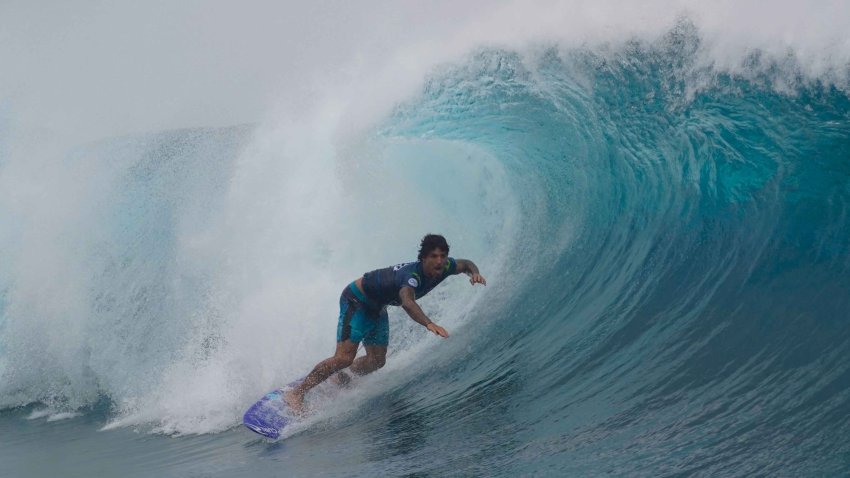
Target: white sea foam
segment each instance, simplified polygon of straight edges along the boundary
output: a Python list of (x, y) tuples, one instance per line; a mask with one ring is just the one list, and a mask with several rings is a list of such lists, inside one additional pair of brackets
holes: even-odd
[(50, 422), (65, 420), (77, 417), (81, 415), (81, 413), (75, 412), (60, 412), (62, 413), (57, 413), (49, 416), (47, 421)]
[(65, 420), (77, 417), (82, 414), (78, 412), (64, 411), (58, 411), (49, 407), (36, 410), (27, 415), (26, 420), (34, 420), (47, 417), (47, 422), (51, 422)]
[(28, 420), (32, 420), (42, 418), (50, 415), (55, 412), (48, 408), (41, 409), (35, 410), (29, 414), (26, 418)]

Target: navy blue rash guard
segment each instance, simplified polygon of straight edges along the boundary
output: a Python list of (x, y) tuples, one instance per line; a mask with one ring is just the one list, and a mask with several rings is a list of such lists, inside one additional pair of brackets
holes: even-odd
[(364, 274), (362, 283), (365, 295), (376, 305), (382, 307), (386, 305), (400, 306), (400, 300), (399, 293), (402, 287), (408, 286), (414, 289), (416, 300), (425, 295), (450, 275), (458, 274), (456, 259), (449, 257), (441, 275), (433, 279), (429, 279), (423, 272), (421, 261), (399, 264), (391, 267), (375, 270)]

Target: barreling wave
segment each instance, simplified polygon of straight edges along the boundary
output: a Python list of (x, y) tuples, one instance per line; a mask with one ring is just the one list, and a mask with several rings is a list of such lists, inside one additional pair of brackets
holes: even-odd
[[(755, 53), (748, 69), (736, 75), (698, 66), (699, 35), (686, 23), (655, 44), (633, 43), (621, 51), (547, 49), (524, 57), (505, 51), (482, 51), (467, 64), (430, 81), (421, 101), (398, 113), (386, 133), (471, 142), (490, 151), (507, 169), (520, 199), (524, 225), (508, 260), (511, 279), (501, 293), (511, 297), (480, 315), (497, 317), (457, 373), (464, 376), (483, 366), (490, 372), (441, 403), (469, 417), (440, 435), (491, 427), (480, 449), (500, 449), (483, 461), (495, 465), (516, 464), (515, 473), (560, 469), (582, 476), (619, 471), (629, 474), (836, 475), (847, 471), (845, 437), (850, 431), (850, 323), (850, 222), (850, 106), (845, 85), (803, 81), (792, 66), (765, 62)], [(422, 396), (440, 386), (437, 380), (421, 387)], [(469, 441), (482, 439), (468, 431)]]
[[(252, 131), (174, 132), (145, 141), (121, 140), (97, 154), (125, 159), (111, 171), (95, 174), (110, 190), (87, 196), (94, 214), (85, 214), (70, 247), (55, 238), (41, 245), (49, 251), (87, 255), (95, 261), (60, 261), (66, 278), (78, 278), (74, 288), (58, 288), (64, 312), (28, 308), (39, 278), (27, 276), (26, 256), (18, 256), (1, 294), (0, 405), (10, 407), (38, 401), (84, 408), (106, 398), (127, 423), (155, 422), (165, 432), (202, 433), (231, 427), (250, 398), (312, 364), (305, 352), (322, 343), (333, 323), (312, 324), (335, 311), (324, 297), (360, 271), (345, 259), (363, 256), (379, 266), (387, 248), (404, 260), (398, 229), (440, 224), (455, 249), (480, 262), (492, 285), (470, 305), (438, 294), (431, 311), (462, 331), (435, 351), (413, 347), (415, 331), (398, 328), (410, 364), (427, 358), (427, 369), (389, 369), (396, 377), (361, 404), (360, 421), (390, 415), (390, 426), (377, 432), (369, 468), (515, 475), (557, 472), (577, 475), (837, 475), (846, 473), (850, 425), (850, 322), (850, 105), (845, 84), (804, 77), (791, 57), (783, 64), (753, 53), (742, 71), (726, 72), (700, 61), (700, 36), (686, 21), (656, 42), (633, 42), (621, 47), (543, 48), (528, 52), (486, 49), (435, 73), (419, 96), (403, 105), (339, 164), (287, 162), (272, 171), (250, 160)], [(278, 276), (270, 260), (298, 273), (320, 264), (329, 270), (309, 288)], [(258, 185), (259, 192), (282, 186), (283, 215), (245, 190)], [(358, 216), (357, 204), (379, 207), (404, 227), (385, 227), (374, 213)], [(281, 326), (256, 318), (286, 305), (297, 317)], [(201, 387), (192, 404), (142, 405)], [(275, 353), (276, 341), (256, 336), (262, 325), (282, 335), (289, 351)], [(268, 299), (282, 285), (302, 296), (283, 303)], [(205, 265), (216, 248), (225, 248), (228, 265)], [(280, 251), (273, 230), (295, 238)], [(245, 348), (271, 354), (257, 366)], [(307, 344), (286, 328), (309, 327)], [(389, 202), (372, 191), (385, 186), (396, 195)], [(35, 313), (50, 318), (37, 327), (26, 321)], [(428, 212), (399, 198), (408, 195), (427, 205)], [(44, 330), (62, 328), (45, 345)], [(9, 239), (21, 251), (24, 233)], [(291, 178), (277, 183), (262, 174)]]

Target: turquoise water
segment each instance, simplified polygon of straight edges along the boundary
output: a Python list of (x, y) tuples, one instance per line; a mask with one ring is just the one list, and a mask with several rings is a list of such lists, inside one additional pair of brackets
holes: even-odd
[[(0, 462), (5, 475), (244, 476), (270, 473), (302, 476), (840, 476), (850, 473), (850, 363), (850, 162), (850, 100), (841, 85), (804, 79), (796, 68), (753, 55), (746, 73), (723, 72), (698, 60), (703, 41), (698, 29), (685, 21), (654, 42), (635, 41), (620, 48), (543, 46), (532, 51), (486, 48), (431, 73), (423, 89), (346, 147), (305, 156), (295, 135), (273, 136), (261, 126), (169, 131), (107, 140), (68, 151), (46, 180), (53, 193), (5, 208), (0, 296)], [(455, 256), (475, 259), (490, 284), (475, 290), (457, 278), (429, 296), (422, 306), (453, 334), (447, 342), (428, 337), (397, 312), (392, 316), (389, 366), (331, 403), (313, 400), (318, 414), (282, 441), (267, 443), (239, 425), (241, 412), (263, 393), (299, 375), (332, 351), (338, 290), (364, 270), (410, 259), (425, 232), (444, 232)]]

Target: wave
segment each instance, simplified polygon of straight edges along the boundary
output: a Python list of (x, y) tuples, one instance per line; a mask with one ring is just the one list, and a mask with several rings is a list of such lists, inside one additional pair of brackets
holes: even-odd
[[(520, 194), (524, 223), (506, 267), (512, 277), (509, 302), (486, 312), (501, 318), (478, 342), (478, 355), (460, 374), (493, 361), (490, 375), (457, 391), (492, 397), (481, 412), (502, 417), (495, 434), (502, 437), (520, 429), (518, 442), (505, 447), (518, 473), (558, 466), (580, 476), (599, 472), (601, 454), (607, 466), (636, 473), (765, 474), (835, 474), (845, 466), (838, 457), (847, 450), (840, 437), (846, 434), (850, 369), (841, 359), (848, 351), (850, 225), (847, 221), (850, 139), (848, 96), (834, 85), (799, 82), (781, 65), (763, 64), (755, 54), (749, 74), (725, 73), (699, 67), (700, 36), (686, 22), (655, 44), (636, 42), (619, 52), (544, 50), (530, 59), (505, 51), (483, 51), (467, 64), (430, 83), (421, 101), (395, 118), (389, 132), (472, 142), (489, 148), (507, 168)], [(440, 383), (436, 380), (418, 390), (422, 395)], [(795, 84), (791, 93), (775, 84)]]

